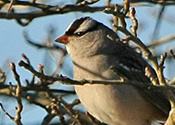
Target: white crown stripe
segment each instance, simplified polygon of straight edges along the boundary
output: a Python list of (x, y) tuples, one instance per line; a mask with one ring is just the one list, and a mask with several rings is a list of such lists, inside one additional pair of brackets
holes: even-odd
[(93, 28), (96, 24), (96, 21), (95, 21), (90, 18), (89, 18), (85, 20), (79, 27), (75, 32), (76, 33), (80, 32), (84, 32), (88, 31), (88, 30)]

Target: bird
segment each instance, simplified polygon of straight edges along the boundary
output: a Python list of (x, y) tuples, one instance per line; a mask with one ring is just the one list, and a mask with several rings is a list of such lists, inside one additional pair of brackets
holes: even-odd
[(143, 85), (147, 85), (151, 84), (150, 80), (145, 74), (145, 68), (149, 66), (151, 73), (152, 71), (155, 76), (156, 74), (154, 70), (142, 56), (142, 55), (133, 48), (127, 44), (123, 42), (115, 32), (102, 23), (90, 17), (82, 17), (77, 19), (70, 24), (66, 30), (64, 34), (55, 40), (56, 42), (65, 44), (67, 51), (71, 58), (73, 63), (73, 80), (95, 80), (104, 81), (104, 84), (95, 83), (91, 84), (89, 83), (81, 85), (75, 85), (75, 90), (81, 102), (90, 114), (101, 122), (110, 125), (151, 125), (155, 121), (159, 120), (164, 121), (167, 119), (170, 108), (170, 104), (166, 96), (159, 91), (155, 91), (148, 88), (144, 89), (140, 89), (140, 88), (131, 84), (105, 84), (105, 81), (119, 80), (123, 78), (128, 81), (137, 81), (137, 84)]

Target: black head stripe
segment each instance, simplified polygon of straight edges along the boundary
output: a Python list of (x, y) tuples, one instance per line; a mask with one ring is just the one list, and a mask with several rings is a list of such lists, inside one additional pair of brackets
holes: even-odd
[(89, 17), (86, 17), (78, 19), (71, 24), (68, 28), (67, 32), (65, 33), (68, 35), (74, 35), (81, 36), (87, 33), (88, 32), (90, 32), (96, 30), (99, 25), (98, 26), (99, 22), (96, 21)]
[(67, 31), (66, 32), (67, 35), (73, 35), (74, 33), (85, 20), (89, 18), (90, 17), (83, 17), (85, 18), (81, 18), (76, 20), (69, 26)]

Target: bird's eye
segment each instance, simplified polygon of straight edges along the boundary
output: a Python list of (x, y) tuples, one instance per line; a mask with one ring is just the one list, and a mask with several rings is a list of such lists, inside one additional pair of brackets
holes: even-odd
[(73, 35), (81, 36), (85, 34), (85, 32), (78, 32)]

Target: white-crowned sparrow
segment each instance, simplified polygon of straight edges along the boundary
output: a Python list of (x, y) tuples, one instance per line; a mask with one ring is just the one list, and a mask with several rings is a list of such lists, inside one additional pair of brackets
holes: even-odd
[[(120, 41), (117, 34), (107, 27), (101, 23), (88, 17), (84, 17), (76, 20), (69, 26), (64, 35), (57, 39), (56, 41), (65, 44), (68, 52), (73, 61), (74, 67), (74, 79), (77, 80), (87, 79), (88, 80), (115, 80), (120, 79), (120, 75), (128, 80), (135, 80), (143, 84), (149, 84), (150, 80), (145, 75), (145, 68), (149, 67), (153, 70), (145, 60), (136, 52), (130, 47)], [(162, 92), (146, 89), (142, 90), (138, 88), (128, 84), (113, 85), (95, 84), (86, 84), (84, 85), (75, 85), (75, 89), (78, 96), (83, 105), (85, 106), (89, 113), (102, 122), (112, 125), (150, 125), (152, 121), (157, 120), (166, 120), (168, 113), (170, 109), (170, 105), (168, 101), (161, 93)], [(111, 69), (113, 66), (114, 70)]]

